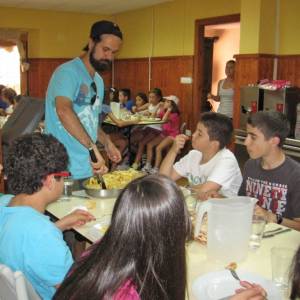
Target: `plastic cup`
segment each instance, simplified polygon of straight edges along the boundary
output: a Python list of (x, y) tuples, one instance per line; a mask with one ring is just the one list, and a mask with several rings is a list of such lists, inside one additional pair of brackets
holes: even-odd
[(271, 250), (271, 254), (272, 274), (272, 279), (275, 285), (282, 290), (287, 290), (289, 286), (289, 277), (291, 265), (293, 258), (295, 254), (295, 250), (290, 248), (282, 247), (273, 247)]
[(192, 134), (191, 130), (187, 129), (185, 131), (185, 135), (189, 137), (193, 136), (192, 135)]
[(250, 237), (249, 243), (249, 247), (254, 250), (259, 248), (261, 244), (261, 242), (263, 235), (266, 223), (266, 219), (261, 216), (257, 216), (255, 215), (253, 216), (252, 225), (252, 231)]

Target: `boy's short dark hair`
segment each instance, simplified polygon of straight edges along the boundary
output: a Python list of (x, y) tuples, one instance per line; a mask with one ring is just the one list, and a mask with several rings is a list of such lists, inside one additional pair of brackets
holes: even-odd
[(9, 148), (8, 157), (5, 162), (5, 173), (7, 176), (7, 181), (9, 192), (15, 195), (23, 193), (30, 195), (40, 190), (43, 185), (43, 180), (50, 174), (65, 171), (67, 170), (68, 162), (68, 155), (64, 146), (56, 138), (51, 135), (47, 135), (39, 133), (32, 134), (28, 134), (14, 140)]
[(123, 95), (129, 99), (130, 99), (131, 95), (131, 90), (127, 88), (122, 88), (124, 89), (120, 89), (119, 92), (121, 92)]
[(201, 114), (199, 122), (203, 124), (206, 127), (209, 138), (212, 142), (214, 140), (219, 142), (219, 149), (222, 149), (231, 142), (233, 131), (233, 127), (231, 119), (225, 115), (219, 113), (211, 112), (208, 112)]
[(275, 111), (259, 111), (258, 113), (252, 114), (248, 117), (247, 123), (252, 126), (258, 129), (262, 132), (264, 136), (267, 140), (273, 137), (277, 137), (281, 140), (277, 146), (282, 147), (284, 142), (290, 131), (290, 126), (289, 122), (287, 118), (283, 113)]

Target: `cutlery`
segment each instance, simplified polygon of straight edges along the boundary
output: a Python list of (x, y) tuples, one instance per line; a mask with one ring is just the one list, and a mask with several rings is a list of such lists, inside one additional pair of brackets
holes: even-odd
[(104, 179), (101, 174), (97, 173), (99, 174), (96, 174), (98, 182), (99, 183), (101, 184), (101, 188), (106, 190), (107, 189)]
[(283, 230), (283, 228), (279, 227), (278, 228), (271, 230), (266, 231), (263, 233), (267, 235), (270, 234), (275, 233), (275, 232)]
[[(106, 190), (107, 188), (104, 180), (101, 174), (99, 172), (97, 175), (96, 173), (96, 177), (99, 185), (100, 184), (101, 184), (101, 188)], [(93, 149), (89, 149), (89, 153), (90, 155), (91, 161), (95, 163), (96, 162), (98, 161), (94, 151)]]
[(269, 234), (265, 235), (264, 233), (263, 238), (268, 238), (273, 237), (279, 234), (291, 231), (293, 229), (286, 229), (279, 231)]
[(228, 269), (233, 277), (238, 281), (242, 281), (241, 280), (238, 275), (234, 269), (228, 268)]

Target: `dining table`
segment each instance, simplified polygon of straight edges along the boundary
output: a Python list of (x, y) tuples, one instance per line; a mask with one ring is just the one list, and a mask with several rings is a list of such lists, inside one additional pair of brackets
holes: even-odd
[[(133, 159), (131, 149), (131, 138), (132, 130), (134, 126), (139, 126), (139, 127), (151, 125), (157, 125), (166, 123), (166, 121), (164, 121), (159, 118), (154, 117), (142, 116), (135, 114), (128, 114), (126, 117), (119, 119), (126, 122), (127, 121), (131, 121), (127, 123), (129, 124), (121, 127), (122, 128), (126, 128), (128, 129), (127, 134), (128, 142), (128, 146), (129, 160), (130, 166), (133, 162)], [(103, 123), (109, 125), (115, 126), (118, 127), (118, 125), (112, 120), (108, 116), (104, 119)]]
[[(56, 219), (60, 219), (71, 212), (75, 209), (82, 209), (87, 210), (95, 216), (96, 220), (89, 223), (83, 226), (72, 228), (79, 234), (89, 243), (92, 244), (99, 240), (103, 235), (108, 227), (116, 198), (107, 198), (101, 199), (89, 197), (83, 190), (72, 192), (74, 194), (67, 199), (63, 197), (56, 202), (49, 204), (46, 211)], [(300, 232), (295, 230), (291, 230), (280, 234), (275, 234), (271, 237), (262, 239), (261, 245), (258, 249), (254, 250), (249, 249), (247, 257), (244, 261), (238, 262), (237, 269), (238, 272), (248, 272), (259, 275), (269, 280), (272, 279), (271, 256), (271, 249), (274, 247), (288, 247), (296, 250), (300, 243)], [(221, 271), (225, 269), (224, 264), (208, 260), (207, 257), (207, 247), (194, 239), (186, 244), (187, 273), (188, 299), (193, 300), (197, 300), (193, 293), (193, 283), (198, 277), (214, 271)], [(272, 223), (267, 223), (265, 230), (266, 231), (287, 227)], [(192, 196), (186, 194), (185, 198), (188, 206)], [(287, 299), (285, 294), (282, 299)]]

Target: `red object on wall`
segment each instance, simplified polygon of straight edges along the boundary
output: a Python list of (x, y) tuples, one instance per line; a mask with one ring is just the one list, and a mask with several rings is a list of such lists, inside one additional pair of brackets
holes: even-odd
[(257, 111), (257, 101), (255, 100), (253, 101), (251, 101), (251, 111), (252, 113), (256, 113)]
[(276, 110), (279, 112), (283, 113), (283, 104), (281, 103), (277, 103), (276, 106)]

